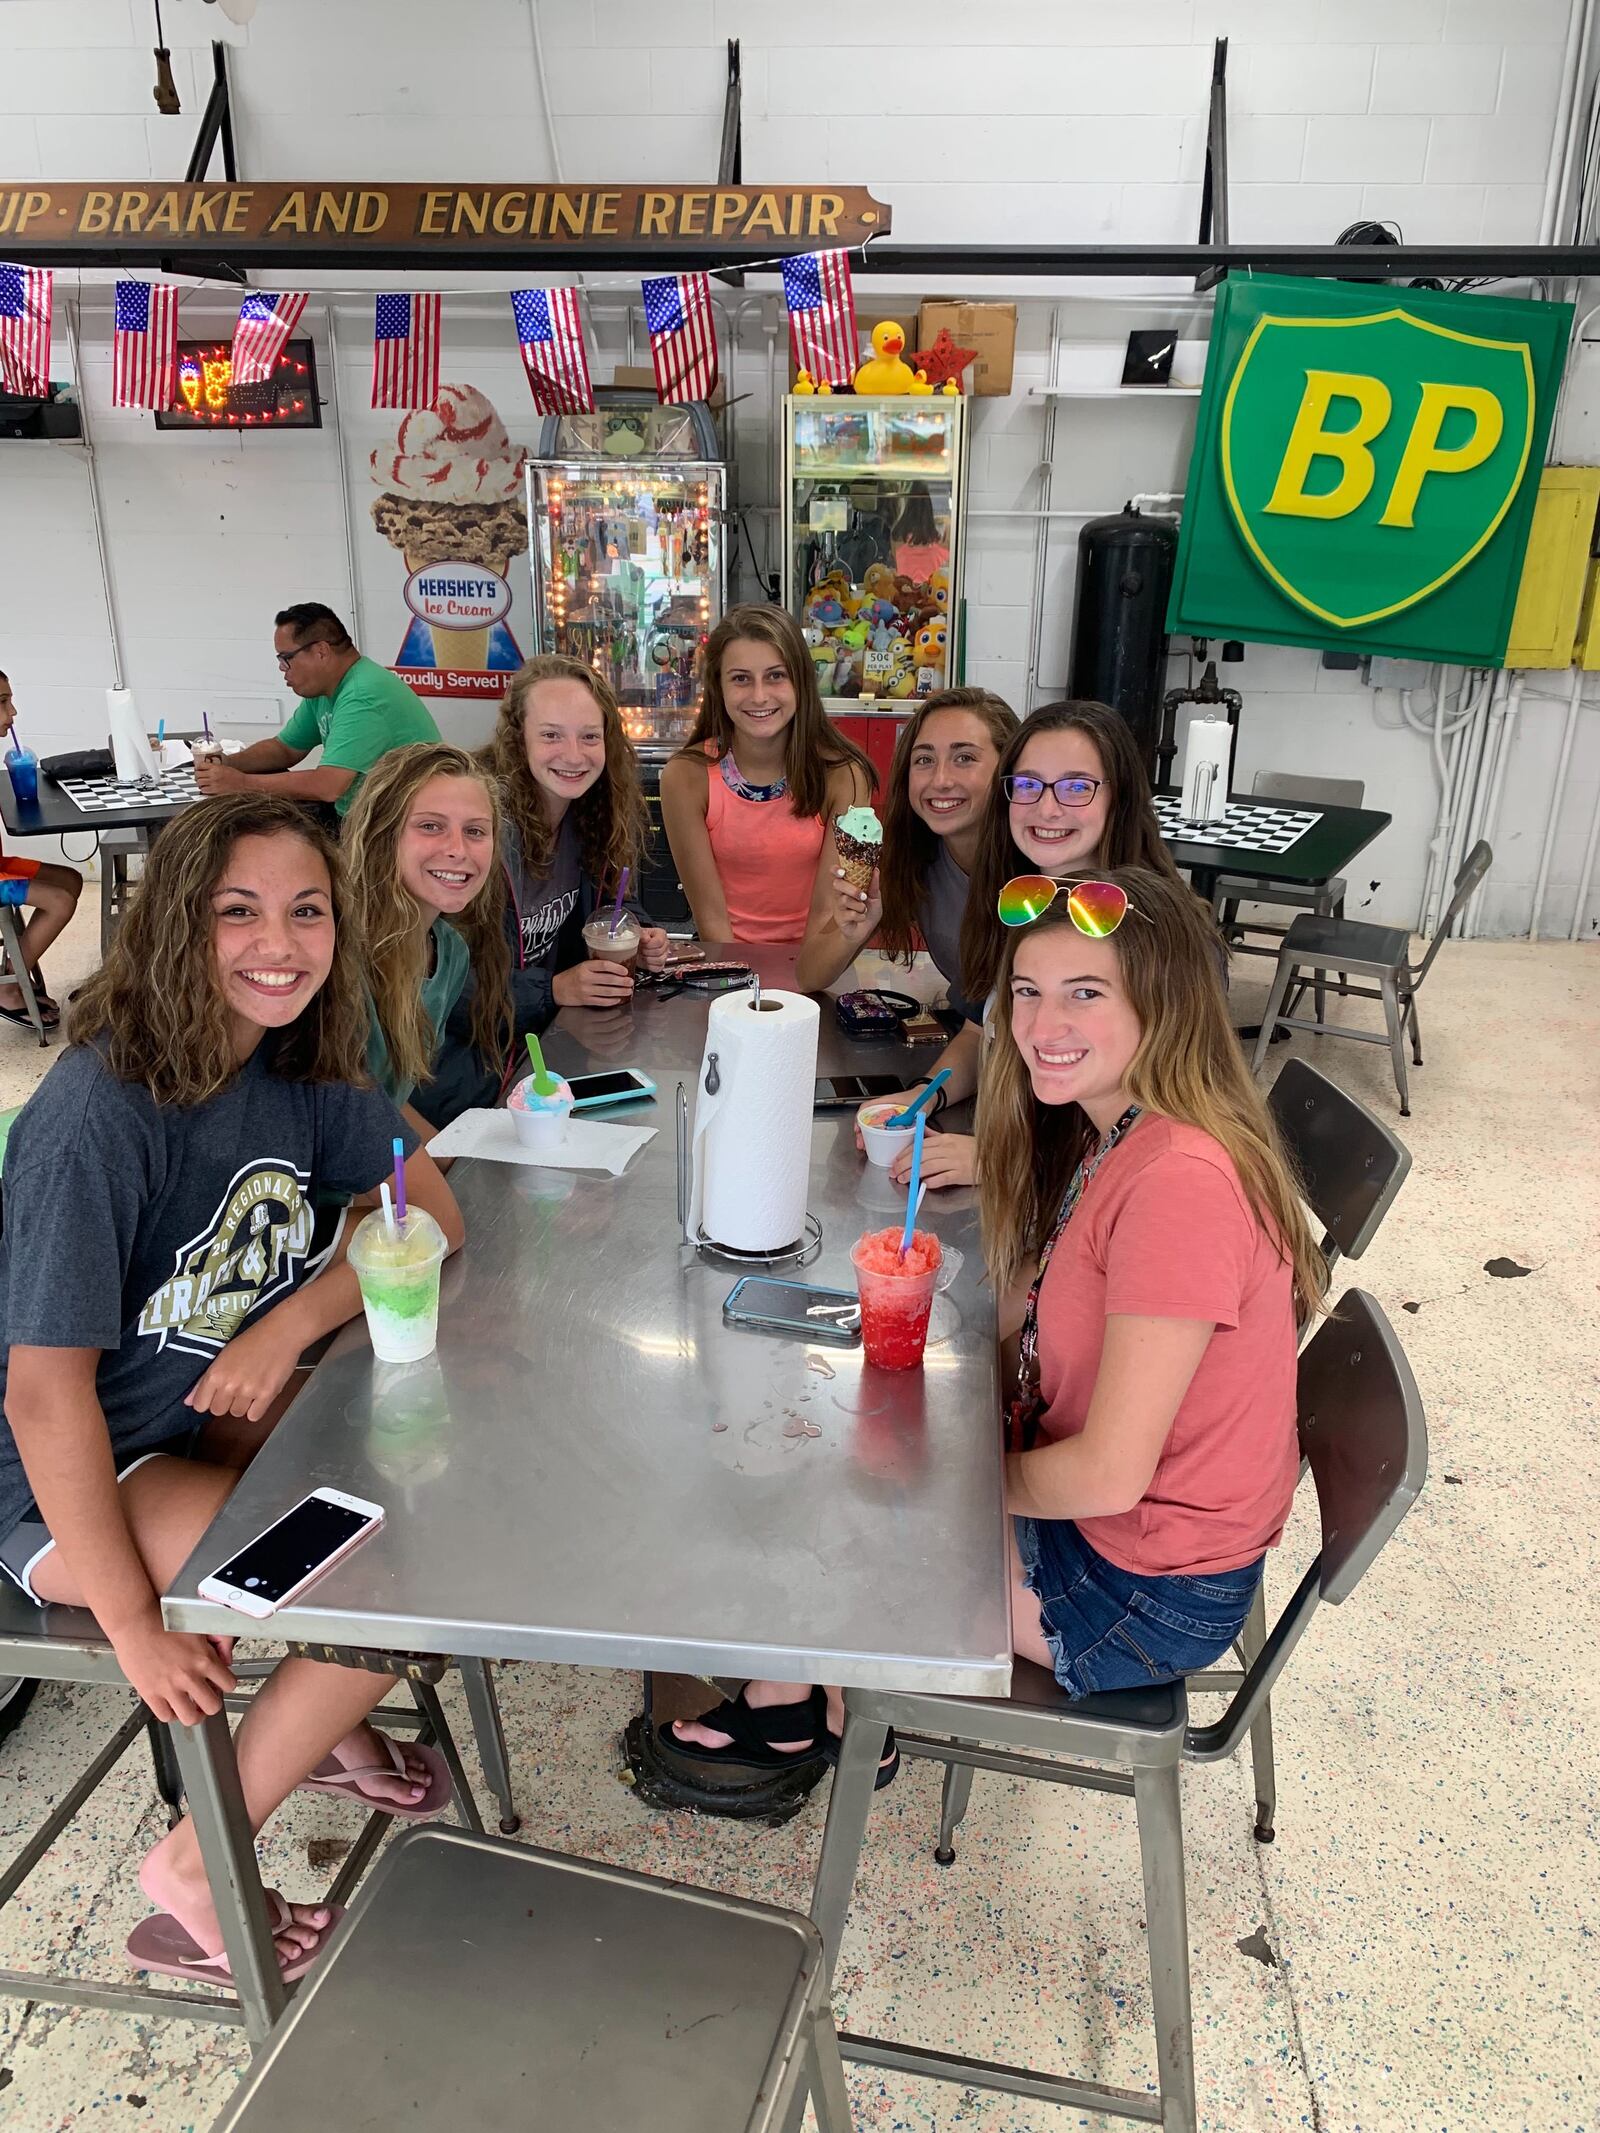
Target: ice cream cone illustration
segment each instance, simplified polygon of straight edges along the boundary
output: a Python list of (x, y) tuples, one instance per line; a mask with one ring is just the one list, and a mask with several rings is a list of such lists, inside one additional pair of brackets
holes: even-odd
[[(434, 408), (406, 414), (392, 445), (372, 452), (370, 473), (383, 492), (371, 506), (375, 529), (404, 556), (409, 578), (435, 564), (467, 565), (505, 580), (513, 558), (528, 548), (528, 533), (519, 493), (526, 452), (512, 443), (489, 399), (469, 385), (444, 385)], [(437, 668), (479, 673), (487, 669), (494, 624), (460, 623), (430, 614), (426, 618)]]
[(879, 863), (882, 843), (882, 825), (871, 807), (853, 807), (837, 818), (834, 824), (834, 839), (846, 880), (851, 887), (865, 892), (869, 889), (873, 872)]

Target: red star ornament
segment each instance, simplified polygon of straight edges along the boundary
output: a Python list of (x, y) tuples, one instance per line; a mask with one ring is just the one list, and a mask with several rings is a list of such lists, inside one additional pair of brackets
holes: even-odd
[(941, 328), (931, 349), (917, 353), (909, 359), (912, 367), (925, 371), (928, 383), (936, 389), (952, 378), (960, 384), (960, 373), (973, 363), (978, 352), (977, 348), (963, 348), (954, 343), (948, 328)]

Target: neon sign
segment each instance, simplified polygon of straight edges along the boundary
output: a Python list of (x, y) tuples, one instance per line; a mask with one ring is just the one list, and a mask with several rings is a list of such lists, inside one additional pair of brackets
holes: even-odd
[(239, 385), (233, 381), (230, 340), (203, 342), (179, 341), (177, 353), (176, 388), (172, 406), (155, 414), (156, 428), (177, 430), (319, 428), (321, 423), (313, 344), (308, 338), (287, 342), (270, 378), (259, 384)]

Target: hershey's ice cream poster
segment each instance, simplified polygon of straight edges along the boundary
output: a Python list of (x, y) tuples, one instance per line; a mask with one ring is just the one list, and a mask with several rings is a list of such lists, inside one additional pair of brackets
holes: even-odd
[(424, 698), (496, 699), (534, 645), (523, 478), (527, 447), (513, 442), (492, 400), (475, 385), (445, 383), (433, 408), (406, 413), (370, 452), (366, 515), (379, 545), (377, 561), (364, 571), (364, 651), (389, 666)]

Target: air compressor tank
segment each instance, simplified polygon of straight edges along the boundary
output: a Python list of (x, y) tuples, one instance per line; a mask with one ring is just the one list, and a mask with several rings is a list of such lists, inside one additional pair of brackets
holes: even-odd
[(1171, 519), (1140, 514), (1130, 502), (1120, 513), (1088, 521), (1080, 532), (1069, 693), (1073, 698), (1099, 700), (1118, 710), (1132, 728), (1148, 773), (1154, 778), (1165, 679), (1166, 615), (1178, 543), (1177, 527)]

